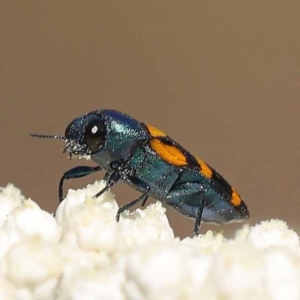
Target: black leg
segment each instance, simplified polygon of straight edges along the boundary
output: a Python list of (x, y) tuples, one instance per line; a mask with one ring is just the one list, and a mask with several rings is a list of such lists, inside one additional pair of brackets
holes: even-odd
[(119, 171), (115, 171), (111, 173), (106, 173), (104, 178), (106, 179), (106, 186), (100, 191), (93, 197), (97, 198), (103, 194), (105, 192), (111, 187), (119, 181), (121, 177), (121, 175)]
[(131, 158), (128, 161), (124, 162), (113, 162), (111, 166), (112, 166), (113, 169), (116, 169), (111, 173), (107, 172), (104, 177), (104, 179), (106, 182), (106, 186), (94, 196), (96, 198), (100, 196), (105, 192), (111, 187), (118, 182), (121, 178), (125, 178), (127, 176), (127, 172), (129, 172), (129, 169), (128, 171), (127, 166)]
[(193, 232), (198, 236), (202, 217), (204, 206), (204, 202), (198, 209), (195, 222), (194, 225)]
[(148, 192), (143, 194), (140, 197), (135, 200), (134, 200), (119, 208), (118, 212), (117, 213), (116, 218), (117, 222), (119, 222), (120, 214), (131, 207), (138, 203), (138, 202), (143, 201), (143, 203), (146, 202), (146, 201), (148, 197)]
[(137, 178), (128, 176), (127, 179), (132, 183), (137, 186), (141, 187), (144, 191), (144, 192), (141, 196), (134, 200), (119, 208), (116, 218), (117, 222), (119, 221), (120, 215), (120, 214), (134, 205), (140, 202), (142, 202), (142, 203), (144, 206), (149, 196), (148, 194), (150, 190), (150, 188), (147, 183), (144, 182)]
[(146, 203), (148, 199), (148, 196), (146, 196), (141, 205), (141, 206), (145, 206)]
[(194, 224), (193, 231), (197, 236), (199, 234), (199, 230), (202, 218), (203, 211), (206, 206), (205, 191), (206, 191), (201, 184), (197, 183), (187, 182), (174, 186), (168, 194), (164, 202), (186, 216), (196, 219)]
[(77, 166), (65, 172), (60, 180), (59, 185), (59, 202), (62, 202), (63, 198), (64, 200), (63, 193), (63, 187), (64, 181), (68, 179), (72, 179), (84, 177), (98, 171), (101, 171), (101, 167), (99, 166), (92, 167), (88, 166)]
[(104, 181), (108, 181), (110, 176), (110, 173), (108, 172), (106, 172), (104, 178), (103, 179)]
[(128, 158), (124, 161), (116, 161), (111, 163), (111, 167), (114, 171), (111, 173), (107, 172), (104, 177), (104, 180), (107, 182), (105, 187), (94, 196), (96, 198), (100, 196), (121, 179), (127, 179), (132, 176), (132, 174), (131, 176), (133, 170), (129, 169), (128, 166), (134, 154), (134, 152), (145, 142), (142, 140), (138, 140), (132, 147), (129, 154), (130, 154)]

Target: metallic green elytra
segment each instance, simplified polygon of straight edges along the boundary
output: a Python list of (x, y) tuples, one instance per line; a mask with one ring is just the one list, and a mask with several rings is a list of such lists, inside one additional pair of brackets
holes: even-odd
[(220, 224), (242, 221), (249, 218), (249, 213), (246, 205), (237, 192), (223, 177), (201, 159), (193, 155), (159, 129), (141, 122), (121, 112), (105, 109), (92, 111), (75, 119), (66, 127), (65, 136), (53, 135), (31, 134), (35, 137), (60, 139), (66, 142), (66, 146), (63, 152), (68, 152), (70, 158), (74, 155), (92, 159), (96, 163), (96, 167), (84, 166), (75, 167), (64, 173), (59, 184), (59, 195), (60, 203), (63, 199), (63, 184), (66, 179), (83, 177), (97, 171), (106, 170), (105, 178), (106, 182), (106, 187), (94, 196), (97, 197), (106, 191), (116, 183), (121, 180), (141, 192), (141, 196), (118, 209), (117, 220), (123, 211), (140, 202), (144, 206), (149, 196), (158, 200), (187, 216), (195, 219), (194, 233), (198, 234), (201, 221)]

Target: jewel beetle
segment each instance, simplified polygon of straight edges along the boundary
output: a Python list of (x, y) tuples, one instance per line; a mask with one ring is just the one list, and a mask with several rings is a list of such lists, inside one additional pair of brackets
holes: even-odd
[(193, 231), (198, 234), (201, 221), (210, 223), (221, 224), (243, 221), (249, 218), (248, 208), (236, 190), (217, 172), (201, 159), (193, 155), (162, 131), (152, 126), (139, 121), (124, 113), (109, 109), (100, 109), (75, 118), (67, 127), (64, 136), (56, 135), (30, 134), (34, 137), (59, 139), (67, 143), (63, 151), (69, 153), (70, 159), (73, 155), (86, 158), (90, 158), (96, 163), (96, 167), (86, 166), (78, 166), (69, 170), (63, 174), (59, 183), (59, 201), (63, 201), (63, 185), (65, 180), (82, 177), (101, 170), (106, 170), (105, 178), (106, 182), (105, 188), (98, 192), (95, 197), (99, 196), (119, 181), (123, 181), (140, 192), (141, 196), (125, 205), (119, 208), (116, 218), (118, 222), (121, 213), (139, 202), (144, 206), (149, 196), (156, 199), (195, 220)]

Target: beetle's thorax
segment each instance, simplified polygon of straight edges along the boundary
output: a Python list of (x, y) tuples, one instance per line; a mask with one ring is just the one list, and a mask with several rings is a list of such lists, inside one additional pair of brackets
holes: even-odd
[(111, 172), (111, 163), (121, 161), (127, 161), (136, 149), (141, 145), (147, 140), (148, 133), (140, 122), (124, 114), (116, 113), (110, 110), (102, 110), (100, 113), (104, 120), (106, 132), (105, 137), (105, 141), (103, 145), (99, 151), (93, 154), (92, 154), (91, 158), (98, 164), (106, 170)]

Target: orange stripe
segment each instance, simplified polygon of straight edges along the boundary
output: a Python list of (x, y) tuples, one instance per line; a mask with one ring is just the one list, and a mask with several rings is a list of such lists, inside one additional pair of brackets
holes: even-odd
[(234, 206), (239, 206), (241, 204), (242, 200), (240, 196), (238, 194), (235, 189), (232, 188), (232, 197), (230, 201), (233, 205)]
[(165, 137), (166, 135), (165, 133), (158, 129), (150, 125), (146, 125), (146, 129), (147, 128), (149, 132), (152, 137)]
[(188, 163), (185, 156), (177, 147), (164, 144), (163, 142), (157, 139), (151, 139), (150, 142), (150, 147), (163, 159), (169, 163), (176, 166), (184, 166)]
[(205, 177), (210, 178), (212, 177), (212, 173), (213, 173), (210, 167), (201, 159), (196, 157), (196, 159), (199, 165), (200, 165), (201, 171), (200, 171)]

